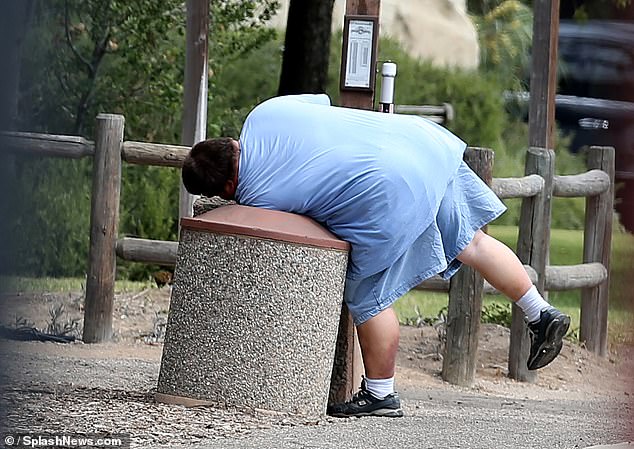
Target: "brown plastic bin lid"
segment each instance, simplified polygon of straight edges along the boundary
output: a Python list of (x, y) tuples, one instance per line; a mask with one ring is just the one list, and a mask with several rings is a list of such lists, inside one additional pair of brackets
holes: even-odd
[(349, 251), (350, 247), (349, 243), (339, 239), (324, 227), (311, 218), (301, 215), (253, 207), (238, 205), (229, 205), (212, 210), (195, 217), (185, 217), (181, 219), (181, 228), (186, 229), (204, 231), (223, 234), (247, 236), (317, 247)]

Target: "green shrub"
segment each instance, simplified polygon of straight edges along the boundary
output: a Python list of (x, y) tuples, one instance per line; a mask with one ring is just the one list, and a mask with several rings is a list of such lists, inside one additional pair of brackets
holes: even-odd
[(229, 61), (217, 70), (210, 80), (212, 87), (210, 87), (208, 136), (238, 136), (246, 116), (254, 106), (263, 101), (276, 95), (281, 71), (282, 51), (282, 41), (278, 38), (266, 43), (260, 47), (238, 58)]
[(10, 255), (9, 268), (12, 272), (26, 273), (38, 276), (46, 275), (55, 276), (79, 276), (85, 274), (88, 256), (91, 181), (92, 165), (89, 159), (78, 160), (22, 157), (18, 157), (10, 174), (11, 180), (5, 180), (11, 187), (12, 195), (8, 195), (5, 199), (7, 210), (1, 221), (0, 233), (6, 241), (3, 245), (5, 251)]
[[(94, 139), (94, 116), (100, 112), (119, 113), (126, 117), (125, 139), (172, 143), (180, 142), (183, 89), (185, 16), (184, 2), (149, 0), (125, 3), (109, 1), (64, 2), (56, 0), (38, 4), (30, 32), (24, 42), (20, 85), (19, 128), (24, 131), (82, 135), (90, 140)], [(34, 275), (79, 276), (85, 274), (88, 252), (92, 161), (46, 160), (19, 158), (16, 172), (9, 184), (13, 195), (3, 216), (2, 230), (6, 243), (0, 242), (2, 259), (11, 259), (9, 269), (14, 273)], [(166, 168), (129, 166), (124, 163), (120, 209), (119, 234), (172, 241), (177, 237), (178, 197), (178, 171)], [(212, 2), (210, 14), (214, 31), (210, 36), (210, 72), (270, 39), (276, 33), (262, 25), (278, 5), (275, 0)], [(212, 76), (210, 126), (212, 133), (239, 128), (242, 118), (254, 103), (246, 105), (241, 109), (231, 106), (232, 98), (218, 106), (223, 112), (214, 114), (213, 101), (228, 92), (213, 88)], [(119, 273), (136, 279), (148, 277), (153, 267), (139, 264), (119, 263)], [(98, 70), (86, 70), (86, 62), (76, 56), (76, 51), (88, 60), (98, 55), (104, 36), (110, 37)], [(244, 87), (234, 82), (231, 92), (239, 94)], [(68, 38), (74, 42), (73, 50), (66, 43)], [(238, 83), (247, 78), (233, 76)], [(69, 30), (63, 26), (68, 19)]]
[[(494, 148), (499, 145), (507, 121), (503, 100), (502, 91), (493, 79), (476, 71), (435, 67), (431, 63), (409, 56), (395, 40), (382, 37), (379, 48), (379, 61), (391, 60), (398, 64), (395, 92), (395, 100), (397, 104), (438, 105), (451, 102), (455, 112), (455, 120), (448, 124), (448, 128), (454, 132), (470, 145)], [(333, 39), (329, 69), (329, 84), (328, 91), (333, 101), (338, 102), (341, 37), (339, 32)], [(380, 76), (377, 76), (377, 98), (381, 87)]]
[(510, 328), (512, 321), (512, 306), (510, 302), (501, 303), (493, 302), (483, 307), (481, 315), (481, 323), (495, 324)]
[[(119, 235), (152, 239), (178, 241), (178, 222), (179, 206), (178, 202), (180, 174), (177, 169), (170, 168), (124, 164), (122, 170), (122, 182), (120, 206)], [(136, 281), (144, 281), (150, 278), (150, 274), (159, 269), (159, 266), (124, 261), (119, 259), (117, 263), (117, 273), (120, 277)]]

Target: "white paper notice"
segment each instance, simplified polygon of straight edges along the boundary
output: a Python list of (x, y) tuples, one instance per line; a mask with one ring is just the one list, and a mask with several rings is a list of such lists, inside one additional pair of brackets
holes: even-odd
[(369, 88), (371, 77), (371, 65), (373, 34), (373, 21), (351, 20), (349, 23), (348, 36), (347, 59), (344, 87), (354, 87)]

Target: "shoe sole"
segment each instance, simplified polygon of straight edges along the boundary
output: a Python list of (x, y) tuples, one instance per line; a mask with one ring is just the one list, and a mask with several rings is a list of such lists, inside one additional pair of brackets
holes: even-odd
[(365, 417), (369, 416), (386, 417), (394, 418), (399, 417), (404, 417), (403, 409), (378, 409), (370, 412), (364, 412), (352, 414), (331, 414), (331, 416), (343, 418), (348, 417)]
[(548, 326), (546, 330), (546, 337), (535, 356), (527, 365), (529, 370), (536, 370), (544, 367), (553, 361), (559, 354), (563, 345), (562, 341), (568, 331), (570, 324), (570, 316), (562, 316), (564, 317), (554, 319)]

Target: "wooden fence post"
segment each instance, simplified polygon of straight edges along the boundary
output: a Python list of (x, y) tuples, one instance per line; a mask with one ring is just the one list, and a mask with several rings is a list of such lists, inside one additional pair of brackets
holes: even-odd
[(557, 64), (560, 0), (534, 0), (533, 5), (533, 32), (530, 82), (529, 127), (529, 147), (554, 148), (555, 110), (555, 102), (557, 83)]
[(121, 151), (124, 129), (124, 117), (120, 115), (100, 114), (97, 117), (91, 205), (89, 258), (84, 317), (83, 342), (95, 343), (109, 340), (112, 336), (112, 322), (116, 256), (115, 252), (119, 215), (119, 204), (121, 181)]
[(610, 177), (610, 188), (599, 195), (587, 197), (584, 236), (584, 263), (598, 262), (603, 264), (608, 273), (607, 279), (596, 287), (583, 289), (582, 293), (580, 341), (585, 343), (587, 349), (603, 357), (607, 355), (607, 340), (610, 260), (612, 229), (615, 168), (615, 158), (614, 147), (591, 147), (586, 153), (588, 170), (597, 169), (605, 171)]
[[(526, 175), (537, 174), (544, 178), (544, 187), (540, 193), (532, 197), (526, 198), (522, 201), (517, 248), (517, 255), (522, 262), (531, 266), (536, 272), (538, 277), (536, 286), (542, 295), (546, 297), (545, 283), (546, 279), (546, 267), (549, 257), (552, 191), (553, 187), (555, 156), (553, 151), (534, 147), (527, 151), (525, 170)], [(520, 381), (531, 382), (535, 380), (535, 373), (527, 369), (527, 364), (530, 348), (528, 329), (524, 320), (524, 314), (518, 306), (513, 304), (508, 367), (510, 377)]]
[[(463, 386), (472, 386), (475, 375), (479, 328), (481, 315), (484, 281), (481, 275), (473, 269), (465, 265), (460, 270), (450, 281), (447, 319), (446, 346), (443, 361), (442, 376), (444, 380), (450, 383)], [(468, 148), (465, 154), (465, 160), (472, 169), (490, 186), (492, 180), (493, 151), (489, 149), (477, 148)]]

